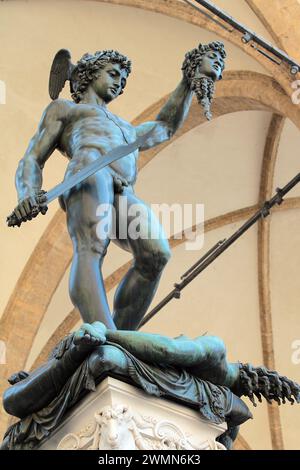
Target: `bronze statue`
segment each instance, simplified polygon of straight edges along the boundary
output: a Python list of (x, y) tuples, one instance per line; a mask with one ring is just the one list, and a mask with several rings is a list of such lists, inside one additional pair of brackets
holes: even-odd
[[(39, 127), (17, 169), (16, 184), (19, 202), (13, 213), (18, 223), (30, 220), (40, 212), (45, 215), (47, 208), (45, 192), (41, 191), (43, 166), (56, 148), (69, 160), (65, 176), (66, 180), (90, 163), (102, 158), (108, 151), (122, 144), (134, 142), (136, 137), (145, 135), (154, 126), (153, 132), (139, 150), (145, 150), (170, 139), (183, 122), (188, 112), (194, 91), (203, 107), (207, 118), (211, 118), (210, 107), (215, 81), (221, 79), (224, 67), (225, 51), (222, 43), (214, 42), (204, 46), (202, 45), (187, 54), (183, 66), (183, 76), (179, 84), (159, 113), (154, 122), (147, 122), (135, 127), (109, 111), (106, 106), (122, 93), (131, 70), (131, 63), (128, 58), (116, 51), (108, 50), (84, 55), (75, 66), (71, 62), (70, 54), (65, 49), (58, 52), (52, 65), (49, 88), (51, 97), (55, 100), (44, 111)], [(136, 181), (138, 150), (107, 166), (63, 194), (60, 200), (61, 207), (66, 211), (68, 228), (73, 243), (74, 253), (70, 278), (70, 296), (85, 322), (91, 323), (100, 319), (109, 329), (136, 329), (155, 295), (162, 272), (170, 256), (170, 250), (162, 228), (151, 210), (134, 192), (134, 185)], [(119, 285), (114, 298), (113, 317), (109, 311), (101, 270), (102, 263), (110, 242), (109, 231), (114, 229), (116, 234), (114, 242), (133, 254), (133, 264)], [(129, 213), (133, 204), (139, 205), (146, 215), (142, 221), (141, 233), (151, 233), (151, 237), (123, 238), (119, 236), (119, 222), (128, 227), (132, 219)], [(118, 213), (118, 225), (114, 227), (110, 212), (104, 216), (108, 222), (108, 232), (98, 234), (99, 222), (103, 221), (104, 214), (97, 214), (99, 205), (107, 205), (109, 212), (113, 207)], [(66, 81), (70, 80), (73, 101), (57, 99)], [(121, 208), (120, 196), (127, 196), (127, 211)]]
[(63, 339), (53, 351), (47, 363), (29, 374), (22, 371), (9, 378), (11, 385), (3, 394), (3, 403), (5, 411), (22, 419), (8, 430), (1, 447), (14, 449), (34, 447), (53, 430), (57, 427), (67, 410), (78, 401), (84, 391), (95, 390), (95, 386), (107, 374), (130, 380), (142, 388), (147, 394), (176, 399), (190, 406), (196, 406), (202, 418), (215, 423), (227, 422), (228, 431), (221, 441), (229, 448), (237, 434), (237, 427), (252, 416), (247, 406), (239, 397), (243, 395), (248, 396), (255, 405), (255, 396), (261, 402), (263, 396), (270, 404), (273, 399), (279, 403), (300, 401), (300, 386), (291, 380), (263, 367), (254, 367), (249, 364), (233, 363), (228, 362), (223, 341), (217, 337), (204, 335), (191, 339), (183, 335), (176, 338), (171, 338), (160, 335), (133, 331), (122, 331), (108, 330), (100, 321), (92, 324), (84, 324), (75, 332)]

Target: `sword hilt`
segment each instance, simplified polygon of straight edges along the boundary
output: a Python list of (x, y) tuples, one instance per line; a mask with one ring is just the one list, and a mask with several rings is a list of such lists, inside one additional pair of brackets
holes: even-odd
[(44, 203), (45, 201), (45, 197), (46, 191), (42, 190), (41, 190), (36, 193), (35, 198), (36, 204), (32, 209), (31, 218), (29, 218), (25, 220), (19, 220), (14, 211), (7, 217), (6, 222), (8, 227), (12, 227), (16, 226), (20, 227), (22, 223), (32, 219), (33, 218), (35, 218), (40, 212), (44, 215), (47, 211), (47, 206), (43, 205), (41, 202), (41, 197)]
[[(19, 220), (13, 211), (7, 218), (6, 220), (7, 224), (8, 227), (12, 227), (16, 226), (20, 227), (22, 223), (32, 220), (32, 219), (23, 220)], [(35, 218), (39, 213), (43, 213), (44, 215), (44, 212), (42, 212), (40, 207), (37, 207), (37, 211), (33, 216), (32, 214), (32, 218)]]
[(13, 212), (7, 217), (6, 222), (8, 227), (12, 227), (16, 226), (20, 227), (20, 226), (22, 223), (22, 221), (19, 221), (16, 216), (14, 212)]

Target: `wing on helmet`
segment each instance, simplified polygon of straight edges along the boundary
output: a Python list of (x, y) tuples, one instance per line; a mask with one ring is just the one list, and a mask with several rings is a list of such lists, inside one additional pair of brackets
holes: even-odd
[(71, 56), (69, 51), (65, 49), (60, 49), (56, 54), (53, 61), (50, 72), (49, 83), (49, 94), (52, 100), (57, 99), (67, 80), (70, 80), (71, 74), (75, 67), (71, 61)]

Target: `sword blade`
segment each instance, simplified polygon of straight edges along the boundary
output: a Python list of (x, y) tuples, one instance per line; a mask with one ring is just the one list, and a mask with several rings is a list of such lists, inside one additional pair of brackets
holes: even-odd
[(47, 199), (46, 202), (49, 203), (66, 192), (67, 191), (75, 186), (105, 167), (117, 160), (133, 152), (143, 145), (150, 136), (154, 130), (155, 125), (150, 131), (143, 135), (138, 137), (135, 141), (129, 144), (125, 144), (117, 147), (111, 150), (106, 154), (95, 161), (89, 164), (78, 172), (57, 185), (52, 189), (48, 191), (45, 195)]

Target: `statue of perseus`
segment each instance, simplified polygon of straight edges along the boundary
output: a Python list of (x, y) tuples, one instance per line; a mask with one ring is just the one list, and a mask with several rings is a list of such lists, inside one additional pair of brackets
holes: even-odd
[[(40, 213), (45, 214), (47, 210), (47, 199), (42, 187), (42, 173), (45, 164), (55, 149), (59, 150), (69, 161), (65, 175), (66, 180), (90, 163), (102, 157), (115, 147), (133, 142), (139, 136), (143, 136), (153, 128), (152, 134), (139, 150), (149, 149), (171, 138), (187, 116), (194, 92), (203, 108), (207, 119), (211, 117), (210, 107), (215, 82), (221, 79), (226, 55), (223, 43), (213, 42), (199, 47), (187, 53), (182, 68), (183, 74), (182, 79), (153, 122), (145, 122), (135, 127), (109, 111), (107, 105), (123, 93), (131, 68), (131, 62), (127, 57), (114, 50), (99, 51), (94, 54), (85, 53), (75, 66), (71, 61), (70, 53), (63, 49), (56, 54), (50, 73), (49, 91), (53, 100), (44, 111), (38, 129), (19, 164), (16, 175), (16, 185), (19, 202), (13, 213), (18, 223), (30, 220)], [(137, 176), (138, 151), (136, 151), (107, 166), (60, 196), (60, 205), (66, 211), (68, 230), (73, 243), (74, 254), (71, 269), (69, 289), (72, 302), (78, 309), (84, 322), (102, 321), (109, 329), (136, 329), (154, 297), (163, 270), (170, 257), (170, 249), (162, 227), (150, 208), (135, 194), (134, 187)], [(144, 216), (139, 230), (144, 235), (151, 232), (151, 237), (124, 238), (118, 237), (119, 226), (114, 227), (116, 235), (115, 243), (133, 254), (133, 264), (120, 283), (115, 295), (112, 315), (107, 301), (101, 269), (110, 239), (109, 235), (99, 236), (97, 229), (104, 215), (97, 215), (97, 209), (102, 203), (114, 209), (118, 215), (117, 224), (123, 223), (127, 228), (131, 221), (130, 208), (133, 204), (141, 206)], [(59, 99), (59, 94), (68, 79), (73, 101)], [(121, 209), (120, 196), (127, 197), (127, 212)], [(113, 220), (108, 215), (109, 224), (113, 225)]]
[[(52, 101), (45, 109), (38, 128), (18, 166), (16, 177), (18, 204), (8, 219), (8, 226), (19, 225), (36, 217), (39, 213), (46, 214), (51, 199), (42, 188), (42, 173), (45, 164), (56, 148), (69, 160), (60, 193), (59, 202), (66, 214), (68, 230), (73, 244), (73, 255), (69, 287), (71, 300), (80, 313), (84, 322), (79, 329), (63, 338), (43, 365), (30, 373), (20, 370), (9, 378), (10, 387), (3, 393), (3, 405), (6, 412), (21, 419), (8, 428), (0, 449), (20, 449), (37, 448), (60, 425), (65, 415), (87, 392), (96, 390), (96, 386), (108, 375), (116, 376), (144, 390), (147, 394), (171, 399), (198, 410), (203, 419), (216, 424), (227, 423), (227, 430), (219, 439), (229, 449), (237, 435), (239, 426), (253, 416), (240, 396), (248, 396), (254, 405), (264, 397), (268, 403), (300, 403), (300, 385), (268, 368), (228, 361), (224, 344), (220, 338), (204, 335), (192, 339), (182, 335), (176, 338), (136, 331), (153, 299), (164, 268), (170, 257), (170, 248), (162, 226), (152, 211), (135, 193), (138, 152), (151, 148), (170, 139), (183, 123), (189, 111), (194, 93), (208, 121), (212, 117), (211, 106), (216, 82), (222, 78), (226, 55), (223, 43), (215, 41), (187, 52), (182, 67), (182, 77), (177, 87), (166, 101), (155, 120), (134, 126), (109, 111), (107, 105), (123, 93), (131, 68), (131, 61), (124, 55), (114, 50), (98, 51), (94, 54), (86, 53), (74, 66), (69, 51), (62, 49), (55, 56), (50, 72), (49, 91)], [(133, 255), (133, 263), (116, 290), (112, 314), (108, 305), (102, 273), (102, 265), (110, 240)], [(133, 205), (141, 209), (139, 236), (132, 237), (129, 228), (133, 218), (131, 211)], [(72, 101), (58, 98), (67, 80), (70, 84)], [(98, 168), (84, 178), (80, 177), (88, 167)], [(103, 219), (109, 230), (98, 231)], [(286, 192), (299, 181), (299, 177), (288, 184)], [(108, 156), (116, 151), (117, 158), (109, 161)], [(105, 214), (97, 209), (104, 204), (106, 208)], [(121, 156), (116, 150), (123, 147)], [(283, 189), (279, 193), (282, 202)], [(126, 206), (121, 202), (126, 197)], [(97, 165), (103, 163), (101, 170)]]

